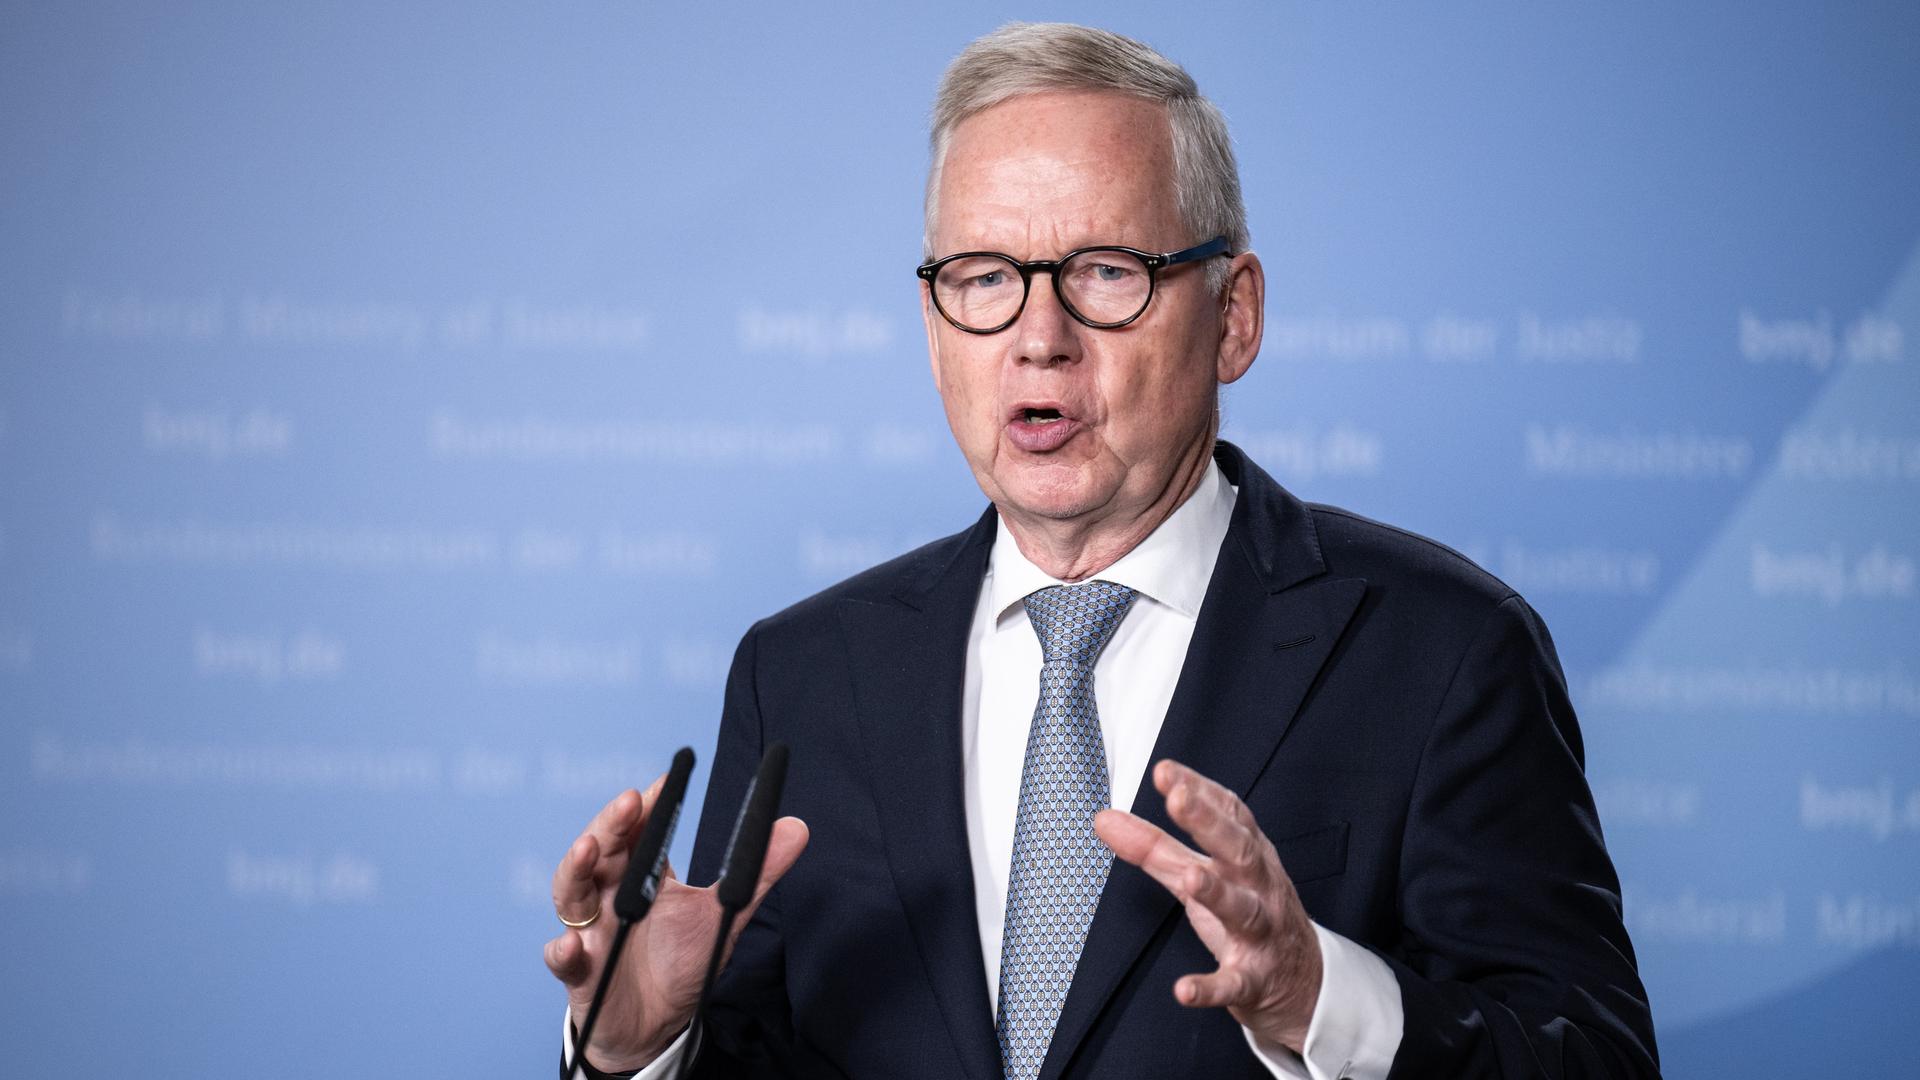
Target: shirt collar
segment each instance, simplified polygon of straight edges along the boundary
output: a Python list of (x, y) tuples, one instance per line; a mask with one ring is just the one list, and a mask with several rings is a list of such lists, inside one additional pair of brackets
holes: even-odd
[[(1219, 550), (1229, 525), (1237, 492), (1216, 463), (1211, 461), (1195, 492), (1143, 541), (1093, 578), (1123, 585), (1190, 618), (1197, 618)], [(1021, 551), (1000, 517), (988, 567), (990, 608), (996, 623), (1014, 605), (1039, 588), (1065, 584), (1034, 565)]]

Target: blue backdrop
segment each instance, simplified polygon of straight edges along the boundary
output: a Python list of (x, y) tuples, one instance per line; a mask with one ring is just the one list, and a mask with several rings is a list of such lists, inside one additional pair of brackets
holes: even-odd
[(1295, 492), (1414, 528), (1462, 549), (1526, 594), (1553, 625), (1587, 734), (1591, 770), (1672, 1076), (1802, 1077), (1810, 1070), (1913, 1074), (1920, 1055), (1904, 1037), (1920, 987), (1920, 17), (1913, 3), (1030, 4), (723, 7), (586, 0), (568, 4), (0, 3), (0, 991), (0, 1073), (219, 1076), (239, 1062), (289, 1076), (552, 1075), (563, 999), (541, 964), (552, 863), (604, 799), (657, 773), (677, 744), (710, 748), (726, 661), (747, 623), (864, 566), (970, 522), (982, 500), (949, 441), (926, 369), (916, 290), (925, 115), (942, 66), (969, 39), (1013, 17), (1092, 21), (1148, 40), (1188, 66), (1233, 123), (1271, 296), (1264, 356), (1227, 400), (1227, 431)]

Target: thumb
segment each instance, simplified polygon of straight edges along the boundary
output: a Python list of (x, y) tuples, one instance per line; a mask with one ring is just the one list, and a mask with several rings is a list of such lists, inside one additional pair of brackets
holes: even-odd
[(805, 823), (797, 817), (787, 816), (776, 821), (769, 837), (767, 851), (751, 902), (743, 909), (742, 916), (736, 923), (733, 934), (737, 935), (775, 884), (795, 863), (809, 842), (810, 832)]

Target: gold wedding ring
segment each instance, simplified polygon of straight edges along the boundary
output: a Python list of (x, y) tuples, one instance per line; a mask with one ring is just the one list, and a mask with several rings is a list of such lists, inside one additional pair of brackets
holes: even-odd
[(563, 925), (573, 929), (583, 929), (593, 924), (601, 914), (601, 909), (597, 906), (592, 915), (581, 921), (568, 920), (556, 907), (556, 916)]

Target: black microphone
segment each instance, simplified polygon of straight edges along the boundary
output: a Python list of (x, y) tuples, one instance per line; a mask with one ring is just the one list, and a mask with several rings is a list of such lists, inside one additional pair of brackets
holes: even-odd
[(584, 1058), (584, 1052), (599, 1017), (610, 982), (632, 927), (648, 913), (662, 882), (672, 840), (679, 818), (695, 757), (691, 748), (683, 747), (674, 754), (667, 778), (633, 847), (613, 904), (619, 922), (587, 1015), (577, 1032), (572, 1062), (563, 1075), (569, 1079), (577, 1073)]
[(783, 788), (789, 757), (789, 747), (777, 741), (769, 746), (746, 795), (723, 861), (722, 875), (716, 883), (717, 898), (728, 913), (736, 914), (750, 903), (761, 871)]
[(787, 771), (789, 750), (785, 743), (770, 744), (745, 795), (722, 862), (722, 872), (714, 887), (722, 911), (690, 1030), (692, 1035), (675, 1073), (679, 1079), (687, 1076), (699, 1051), (702, 1021), (732, 926), (741, 911), (751, 902), (762, 870)]
[(615, 913), (622, 922), (638, 922), (645, 917), (658, 893), (667, 863), (671, 841), (677, 827), (694, 760), (694, 752), (684, 746), (675, 754), (665, 783), (632, 853), (614, 902)]

